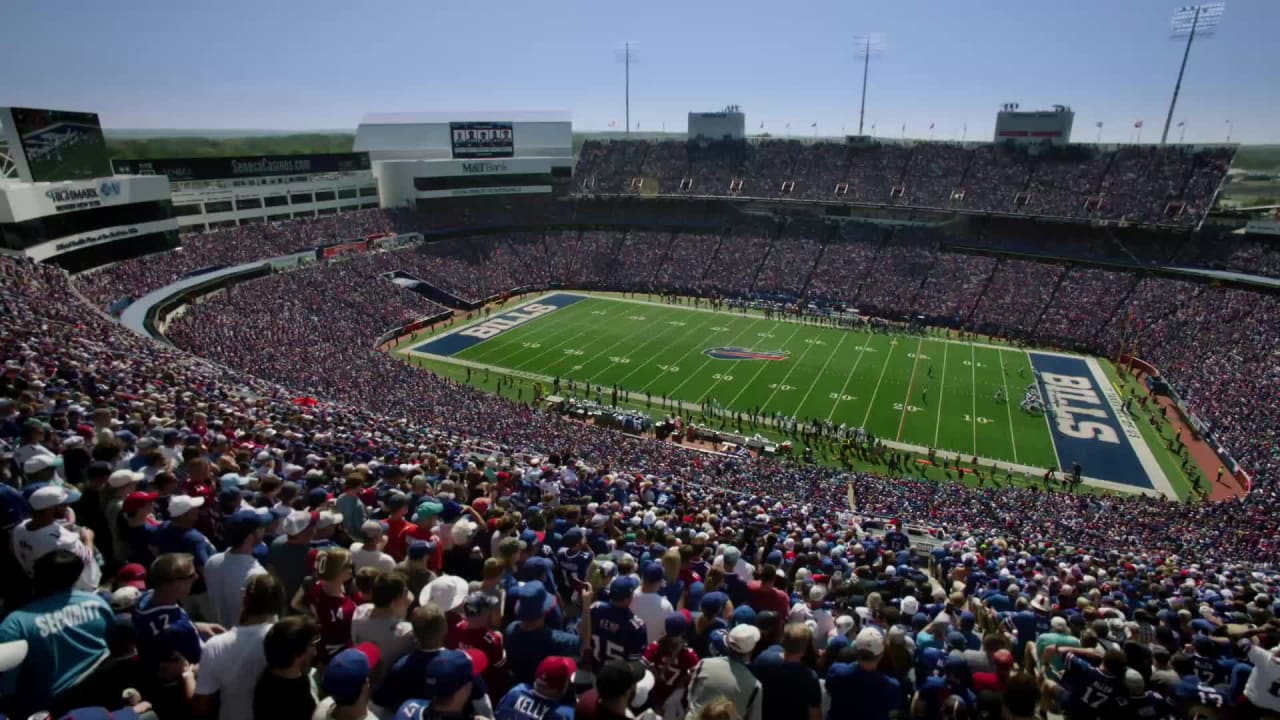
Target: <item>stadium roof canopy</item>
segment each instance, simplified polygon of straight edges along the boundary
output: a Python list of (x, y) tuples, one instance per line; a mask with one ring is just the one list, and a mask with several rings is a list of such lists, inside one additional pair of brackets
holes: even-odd
[(570, 112), (556, 110), (534, 111), (470, 111), (448, 112), (408, 112), (366, 113), (361, 120), (361, 125), (426, 124), (436, 123), (508, 121), (513, 122), (571, 122)]

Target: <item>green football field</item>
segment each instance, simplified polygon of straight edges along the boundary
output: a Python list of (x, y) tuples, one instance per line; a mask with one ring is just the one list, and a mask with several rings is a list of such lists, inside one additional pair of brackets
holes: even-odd
[[(582, 395), (582, 382), (602, 387), (605, 403), (615, 385), (630, 392), (630, 406), (645, 408), (662, 396), (675, 400), (686, 415), (698, 416), (704, 401), (732, 411), (758, 410), (770, 417), (775, 413), (805, 421), (817, 419), (848, 427), (862, 427), (897, 448), (919, 452), (933, 448), (1010, 466), (1023, 473), (1071, 463), (1061, 462), (1046, 415), (1025, 413), (1018, 407), (1027, 387), (1036, 380), (1032, 360), (1025, 350), (983, 343), (964, 342), (936, 335), (897, 335), (820, 326), (733, 311), (713, 311), (651, 300), (588, 296), (547, 314), (514, 323), (491, 336), (450, 344), (449, 337), (405, 344), (399, 352), (439, 367), (441, 363), (540, 381), (549, 394), (555, 377), (561, 380), (562, 394)], [(450, 334), (473, 332), (484, 317)], [(569, 393), (568, 380), (577, 383), (577, 392)], [(996, 399), (1001, 391), (1009, 401)]]

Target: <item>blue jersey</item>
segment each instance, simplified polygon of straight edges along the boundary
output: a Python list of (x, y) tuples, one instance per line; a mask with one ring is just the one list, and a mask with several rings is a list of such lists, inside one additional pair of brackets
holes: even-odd
[(924, 717), (930, 720), (941, 720), (943, 704), (954, 696), (964, 703), (966, 709), (975, 709), (977, 701), (975, 693), (967, 687), (948, 682), (944, 677), (930, 677), (921, 684), (918, 694), (924, 705)]
[(910, 542), (908, 536), (900, 531), (889, 531), (884, 537), (884, 547), (893, 552), (908, 550)]
[(591, 636), (593, 658), (601, 665), (609, 660), (639, 660), (647, 645), (647, 634), (644, 622), (629, 609), (598, 602), (591, 609)]
[(106, 601), (97, 594), (73, 590), (44, 596), (13, 612), (0, 625), (0, 642), (27, 640), (28, 652), (25, 661), (17, 667), (0, 674), (0, 696), (16, 699), (21, 706), (14, 716), (22, 717), (46, 707), (53, 697), (77, 684), (109, 655), (106, 639), (108, 630), (114, 623), (114, 615)]
[(537, 693), (530, 684), (522, 683), (516, 686), (503, 697), (495, 709), (495, 720), (574, 720), (574, 706), (548, 698)]
[(580, 654), (580, 639), (578, 635), (545, 627), (533, 630), (522, 630), (519, 622), (511, 622), (504, 631), (504, 644), (508, 661), (508, 672), (515, 683), (533, 683), (537, 666), (544, 657), (559, 656), (575, 658)]
[(1084, 719), (1100, 717), (1110, 712), (1126, 694), (1122, 679), (1103, 672), (1078, 656), (1071, 656), (1067, 661), (1062, 683), (1069, 693), (1067, 707), (1070, 711), (1070, 717)]
[(585, 583), (590, 566), (594, 559), (594, 554), (587, 547), (582, 547), (574, 551), (562, 547), (558, 553), (558, 561), (565, 574), (572, 583)]
[(430, 709), (430, 700), (424, 699), (412, 699), (406, 701), (400, 705), (394, 717), (394, 720), (429, 720), (436, 716)]
[(1193, 664), (1196, 676), (1201, 683), (1212, 684), (1215, 680), (1218, 673), (1218, 669), (1216, 659), (1210, 656), (1193, 653), (1186, 655)]
[(1213, 708), (1222, 708), (1230, 704), (1227, 698), (1215, 688), (1200, 681), (1196, 675), (1189, 675), (1181, 678), (1179, 682), (1170, 687), (1170, 697), (1181, 707), (1185, 708), (1195, 705), (1203, 705)]
[(149, 668), (169, 659), (175, 651), (179, 652), (190, 662), (198, 662), (201, 644), (196, 627), (182, 607), (176, 604), (154, 605), (154, 590), (150, 590), (142, 595), (131, 615), (136, 637), (139, 660)]
[(832, 699), (826, 720), (842, 720), (846, 718), (859, 718), (863, 720), (888, 720), (892, 712), (898, 708), (901, 702), (900, 684), (898, 680), (884, 673), (876, 671), (868, 672), (855, 663), (835, 663), (827, 670), (826, 689)]
[(1148, 691), (1141, 697), (1129, 697), (1124, 705), (1123, 715), (1127, 717), (1154, 720), (1163, 720), (1171, 715), (1173, 711), (1173, 707), (1166, 698), (1156, 692)]
[(208, 539), (199, 530), (183, 528), (168, 521), (151, 534), (150, 543), (156, 547), (158, 554), (177, 553), (184, 553), (193, 555), (196, 568), (201, 570), (208, 558), (217, 552)]

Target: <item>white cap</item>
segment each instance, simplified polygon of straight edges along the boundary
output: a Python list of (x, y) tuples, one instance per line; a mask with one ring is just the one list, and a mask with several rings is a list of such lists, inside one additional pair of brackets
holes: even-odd
[(1068, 624), (1065, 618), (1058, 616), (1054, 616), (1050, 622), (1051, 630), (1056, 633), (1062, 634), (1068, 632)]
[(120, 469), (111, 473), (108, 479), (108, 485), (113, 488), (121, 488), (131, 483), (140, 483), (145, 477), (142, 473), (136, 472), (126, 469)]
[(183, 515), (204, 505), (206, 499), (202, 496), (176, 495), (170, 498), (169, 507), (169, 512), (170, 516), (175, 518)]
[(919, 610), (919, 601), (913, 596), (906, 596), (901, 601), (900, 607), (902, 614), (909, 616), (914, 616)]
[(319, 513), (319, 517), (316, 525), (317, 529), (324, 529), (338, 525), (342, 522), (344, 516), (340, 513), (329, 511), (323, 511)]
[(760, 630), (753, 625), (742, 624), (736, 626), (729, 631), (726, 640), (727, 647), (734, 652), (740, 654), (748, 654), (752, 652), (761, 637)]
[(128, 610), (134, 607), (141, 597), (142, 593), (137, 587), (131, 586), (125, 586), (119, 588), (112, 593), (110, 597), (110, 604), (112, 609), (118, 612)]
[(449, 575), (442, 575), (424, 586), (420, 593), (419, 604), (424, 605), (432, 604), (447, 612), (455, 609), (464, 603), (469, 592), (469, 583), (461, 577)]
[(32, 510), (44, 510), (72, 502), (72, 497), (63, 486), (47, 485), (34, 491), (28, 499), (28, 503)]
[(282, 529), (287, 535), (291, 536), (299, 534), (307, 530), (315, 524), (318, 525), (320, 513), (299, 510), (295, 510), (285, 517), (281, 525)]
[(884, 639), (881, 633), (874, 628), (867, 627), (861, 630), (857, 635), (854, 641), (853, 646), (856, 651), (865, 652), (873, 656), (878, 657), (884, 653)]
[(367, 538), (371, 538), (377, 536), (381, 536), (385, 534), (385, 532), (381, 523), (375, 520), (366, 520), (361, 526), (361, 533)]
[(60, 466), (62, 461), (59, 457), (43, 453), (40, 453), (30, 458), (23, 463), (23, 470), (24, 474), (31, 474)]

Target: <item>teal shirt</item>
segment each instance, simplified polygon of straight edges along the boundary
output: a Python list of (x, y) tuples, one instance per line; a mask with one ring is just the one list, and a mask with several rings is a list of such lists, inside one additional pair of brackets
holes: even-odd
[(96, 594), (73, 590), (43, 597), (14, 612), (0, 624), (0, 642), (26, 640), (29, 646), (27, 658), (22, 665), (0, 675), (0, 695), (21, 698), (33, 711), (47, 706), (50, 700), (78, 683), (108, 656), (107, 633), (114, 620), (114, 614), (105, 600)]

